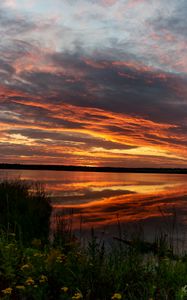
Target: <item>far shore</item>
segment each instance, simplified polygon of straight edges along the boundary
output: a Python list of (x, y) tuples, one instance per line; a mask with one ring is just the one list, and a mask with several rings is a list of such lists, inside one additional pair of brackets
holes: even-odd
[(187, 168), (136, 168), (114, 167), (105, 167), (83, 166), (79, 166), (63, 165), (59, 165), (27, 164), (15, 164), (1, 163), (0, 165), (0, 169), (19, 170), (36, 170), (57, 171), (69, 171), (90, 172), (99, 172), (120, 173), (140, 173), (171, 174), (187, 174)]

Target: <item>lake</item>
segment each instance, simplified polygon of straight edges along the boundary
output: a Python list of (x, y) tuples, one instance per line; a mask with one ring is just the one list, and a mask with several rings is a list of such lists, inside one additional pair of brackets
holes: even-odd
[(142, 233), (143, 230), (146, 238), (151, 239), (161, 230), (182, 243), (186, 241), (187, 225), (187, 175), (171, 174), (153, 174), (109, 173), (79, 172), (49, 171), (38, 171), (0, 170), (0, 179), (6, 177), (11, 179), (16, 178), (21, 178), (27, 181), (38, 181), (42, 183), (50, 197), (53, 205), (52, 226), (54, 226), (55, 215), (59, 215), (66, 219), (72, 221), (72, 227), (76, 234), (84, 236), (90, 234), (91, 228), (94, 228), (96, 233), (106, 239), (110, 239), (122, 232), (127, 232), (134, 231)]

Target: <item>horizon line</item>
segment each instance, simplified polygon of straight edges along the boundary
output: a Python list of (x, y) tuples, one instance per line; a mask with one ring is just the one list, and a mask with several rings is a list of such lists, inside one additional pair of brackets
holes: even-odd
[(187, 174), (187, 168), (181, 168), (177, 167), (173, 168), (169, 167), (170, 168), (162, 167), (115, 167), (105, 166), (101, 167), (93, 166), (83, 166), (67, 165), (45, 164), (32, 164), (12, 163), (0, 163), (0, 169), (5, 169), (26, 170), (33, 170), (64, 171), (73, 171), (94, 172), (104, 172), (125, 173), (160, 173), (183, 174)]

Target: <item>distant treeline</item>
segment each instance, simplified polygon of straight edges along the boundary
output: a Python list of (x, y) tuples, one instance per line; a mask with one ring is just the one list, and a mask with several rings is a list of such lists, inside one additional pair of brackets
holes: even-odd
[(1, 163), (0, 165), (0, 169), (6, 169), (27, 170), (33, 170), (64, 171), (71, 171), (92, 172), (101, 172), (122, 173), (155, 173), (176, 174), (187, 174), (187, 168), (133, 168), (113, 167), (97, 167), (85, 166), (81, 166), (53, 165), (42, 165), (36, 164), (38, 165), (28, 164), (13, 164)]

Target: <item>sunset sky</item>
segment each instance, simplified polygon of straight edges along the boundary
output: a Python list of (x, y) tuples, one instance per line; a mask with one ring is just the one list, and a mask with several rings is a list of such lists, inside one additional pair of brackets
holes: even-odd
[(29, 0), (1, 0), (0, 6), (0, 163), (20, 163), (134, 167), (187, 167), (187, 15), (187, 0)]

